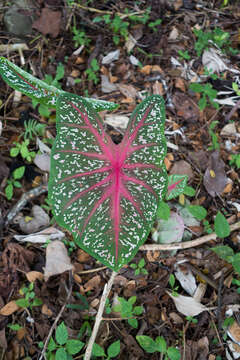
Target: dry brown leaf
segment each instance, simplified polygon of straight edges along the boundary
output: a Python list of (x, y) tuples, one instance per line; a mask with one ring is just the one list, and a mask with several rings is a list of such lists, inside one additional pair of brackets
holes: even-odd
[(183, 79), (182, 78), (178, 78), (176, 79), (175, 80), (175, 87), (179, 89), (184, 92), (186, 91), (185, 83)]
[(39, 280), (43, 280), (44, 277), (42, 273), (37, 271), (31, 271), (27, 273), (26, 276), (29, 282), (34, 282), (38, 279)]
[(206, 169), (203, 182), (206, 189), (209, 194), (214, 197), (217, 195), (220, 195), (223, 191), (228, 182), (228, 179), (225, 172), (225, 165), (223, 161), (220, 157), (220, 154), (218, 150), (215, 150), (210, 156), (207, 169)]
[(12, 314), (18, 310), (19, 308), (20, 307), (16, 304), (14, 300), (13, 300), (8, 303), (2, 308), (1, 307), (0, 314), (0, 315), (7, 316), (8, 316)]
[(191, 180), (194, 176), (193, 172), (191, 168), (191, 165), (185, 161), (184, 160), (180, 160), (180, 161), (175, 162), (173, 166), (170, 171), (170, 175), (176, 174), (183, 175), (188, 175), (189, 180)]
[(49, 307), (45, 304), (43, 304), (42, 307), (41, 311), (42, 313), (43, 314), (49, 317), (51, 317), (53, 314), (52, 310), (48, 308)]
[(27, 333), (27, 330), (24, 328), (22, 328), (18, 330), (17, 333), (17, 338), (20, 342), (22, 340)]
[(98, 275), (95, 276), (87, 282), (84, 286), (85, 292), (86, 292), (90, 291), (99, 287), (101, 281), (101, 277)]
[(131, 98), (133, 102), (134, 101), (137, 95), (137, 91), (135, 87), (133, 85), (121, 84), (116, 84), (116, 85), (119, 90), (126, 98)]
[(177, 111), (177, 115), (181, 117), (188, 122), (193, 123), (199, 121), (200, 113), (198, 106), (194, 104), (194, 102), (190, 99), (188, 95), (184, 94), (185, 93), (176, 92), (173, 97), (173, 103), (175, 106)]
[(60, 274), (66, 271), (71, 270), (73, 269), (73, 265), (71, 264), (70, 259), (68, 255), (67, 250), (63, 242), (56, 240), (57, 241), (53, 241), (47, 246), (46, 253), (46, 266), (44, 270), (44, 277), (45, 281), (47, 281), (49, 277), (55, 275)]
[(149, 75), (151, 71), (152, 67), (151, 65), (147, 65), (143, 67), (139, 70), (142, 74), (146, 75)]
[(78, 249), (77, 252), (77, 258), (78, 262), (82, 263), (86, 263), (90, 260), (91, 256), (83, 250), (82, 249)]
[(171, 297), (174, 302), (176, 307), (179, 312), (186, 316), (195, 316), (199, 314), (204, 311), (208, 310), (209, 309), (202, 304), (197, 301), (192, 297), (184, 296), (182, 295), (174, 296), (168, 291), (165, 292)]
[(48, 34), (55, 38), (58, 36), (60, 30), (61, 20), (61, 12), (59, 11), (53, 11), (49, 8), (45, 7), (47, 8), (43, 8), (39, 19), (34, 22), (32, 26), (34, 28), (44, 35)]

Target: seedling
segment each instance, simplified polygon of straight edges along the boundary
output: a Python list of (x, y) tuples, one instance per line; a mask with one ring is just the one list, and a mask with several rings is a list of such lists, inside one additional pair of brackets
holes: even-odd
[(188, 316), (187, 315), (186, 320), (193, 324), (197, 324), (198, 322), (198, 320), (192, 316)]
[[(57, 326), (55, 333), (55, 340), (51, 337), (47, 347), (47, 350), (46, 355), (47, 359), (63, 360), (64, 359), (73, 360), (72, 354), (73, 355), (75, 355), (79, 353), (85, 344), (81, 341), (76, 339), (69, 339), (68, 331), (64, 322)], [(39, 342), (38, 346), (42, 349), (44, 345), (43, 342)]]
[(118, 297), (119, 305), (114, 306), (113, 309), (116, 312), (120, 312), (123, 319), (127, 319), (129, 325), (133, 327), (133, 328), (137, 328), (138, 326), (138, 320), (134, 316), (141, 315), (143, 311), (143, 307), (141, 306), (132, 306), (135, 304), (136, 300), (136, 296), (132, 296), (127, 300), (121, 297)]
[(232, 279), (232, 284), (237, 286), (237, 293), (240, 294), (240, 280), (235, 278)]
[(201, 94), (202, 96), (199, 101), (198, 104), (200, 110), (203, 111), (208, 104), (208, 102), (217, 109), (219, 108), (219, 104), (218, 103), (214, 101), (217, 96), (217, 90), (213, 89), (213, 88), (212, 84), (208, 83), (204, 84), (197, 83), (193, 83), (191, 84), (190, 84), (189, 88), (193, 91)]
[(217, 246), (210, 249), (215, 252), (219, 257), (232, 265), (235, 271), (239, 276), (240, 274), (240, 253), (237, 253), (235, 254), (232, 248), (226, 245), (221, 245)]
[(135, 272), (134, 272), (136, 276), (141, 275), (139, 274), (146, 275), (148, 274), (148, 271), (144, 268), (145, 264), (145, 261), (143, 257), (139, 262), (138, 264), (133, 263), (131, 264), (130, 265), (131, 268), (135, 270)]
[(19, 188), (21, 188), (22, 185), (21, 184), (18, 180), (22, 178), (24, 174), (25, 170), (25, 166), (21, 166), (13, 171), (11, 178), (7, 180), (7, 184), (8, 184), (5, 189), (5, 193), (8, 200), (11, 200), (13, 196), (13, 191), (14, 187)]
[(173, 296), (177, 297), (179, 295), (178, 292), (179, 286), (176, 286), (175, 283), (176, 280), (174, 275), (172, 274), (170, 274), (169, 279), (169, 284), (171, 288), (172, 294)]
[(108, 358), (105, 360), (109, 360), (116, 357), (120, 352), (120, 341), (118, 340), (108, 346), (107, 351), (107, 356), (105, 353), (104, 349), (99, 345), (95, 343), (94, 343), (92, 351), (92, 356), (95, 357), (101, 357)]
[(45, 129), (46, 125), (44, 124), (38, 123), (36, 120), (32, 119), (28, 120), (30, 121), (25, 121), (24, 124), (25, 131), (24, 132), (21, 136), (23, 135), (25, 142), (27, 139), (32, 140), (33, 140), (33, 136), (43, 136)]
[(28, 287), (22, 287), (19, 292), (21, 292), (19, 293), (25, 297), (17, 300), (15, 300), (15, 303), (20, 307), (25, 308), (29, 308), (31, 311), (33, 307), (34, 307), (42, 305), (42, 300), (36, 297), (34, 290), (34, 284), (35, 283), (31, 282)]
[(162, 354), (164, 360), (169, 360), (167, 359), (174, 360), (180, 360), (181, 356), (180, 352), (177, 348), (173, 347), (168, 347), (165, 339), (161, 336), (156, 337), (154, 341), (151, 337), (144, 335), (137, 335), (136, 338), (141, 347), (148, 353), (153, 353), (158, 352)]
[(75, 47), (76, 47), (84, 45), (84, 46), (88, 47), (91, 41), (91, 39), (86, 35), (85, 31), (81, 29), (77, 29), (76, 26), (73, 26), (72, 31), (74, 35), (73, 38)]
[(162, 19), (157, 19), (153, 22), (149, 22), (148, 27), (154, 31), (152, 32), (156, 32), (158, 30), (158, 26), (162, 23)]
[(25, 159), (29, 162), (33, 162), (31, 161), (35, 158), (36, 154), (34, 151), (29, 151), (28, 147), (30, 142), (30, 141), (28, 138), (20, 143), (14, 141), (15, 147), (10, 150), (10, 156), (15, 157), (19, 155), (20, 154), (25, 161)]
[(229, 162), (229, 164), (237, 167), (237, 169), (240, 169), (240, 154), (233, 154), (232, 153), (231, 158)]
[(93, 58), (95, 59), (92, 59), (90, 66), (85, 72), (87, 74), (88, 78), (89, 81), (93, 81), (95, 85), (96, 84), (99, 82), (99, 78), (97, 77), (97, 73), (99, 70), (99, 66), (97, 60), (97, 59)]
[(208, 149), (209, 150), (216, 150), (220, 149), (220, 145), (218, 141), (218, 137), (214, 131), (213, 131), (217, 125), (218, 123), (218, 121), (212, 121), (209, 127), (209, 135), (211, 136), (212, 144)]
[(183, 50), (179, 50), (178, 53), (179, 57), (182, 59), (186, 60), (190, 60), (191, 58), (191, 57), (188, 52), (188, 50), (182, 51)]

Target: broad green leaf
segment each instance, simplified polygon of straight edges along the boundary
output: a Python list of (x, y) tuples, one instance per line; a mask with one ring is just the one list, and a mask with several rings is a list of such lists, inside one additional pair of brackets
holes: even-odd
[(55, 360), (67, 360), (67, 353), (65, 349), (64, 348), (61, 348), (57, 349), (55, 356)]
[(137, 329), (138, 327), (138, 320), (134, 318), (130, 318), (129, 320), (128, 318), (128, 324), (134, 328)]
[(109, 358), (113, 358), (117, 356), (120, 352), (120, 340), (117, 340), (108, 347), (107, 352)]
[(167, 344), (165, 340), (162, 336), (158, 336), (155, 340), (155, 342), (157, 346), (157, 350), (161, 353), (165, 354), (167, 350)]
[(13, 196), (13, 186), (12, 184), (8, 184), (5, 189), (5, 193), (8, 200), (11, 200)]
[[(14, 89), (19, 91), (40, 103), (41, 104), (46, 105), (50, 108), (55, 108), (56, 106), (57, 100), (60, 94), (70, 94), (53, 86), (49, 85), (45, 82), (36, 78), (5, 58), (0, 56), (0, 74), (5, 82)], [(111, 102), (106, 101), (102, 100), (98, 100), (89, 98), (85, 98), (86, 102), (91, 104), (96, 111), (108, 110), (112, 110), (116, 109), (117, 105)], [(83, 98), (79, 96), (80, 101)]]
[(230, 232), (230, 227), (224, 215), (219, 211), (218, 212), (215, 218), (214, 223), (214, 229), (216, 233), (219, 238), (224, 238), (228, 236), (229, 236)]
[(65, 322), (61, 322), (59, 326), (57, 326), (55, 336), (56, 340), (59, 345), (63, 345), (66, 344), (66, 343), (68, 339), (68, 332), (66, 327), (64, 323)]
[(93, 346), (92, 351), (92, 355), (97, 357), (101, 357), (105, 356), (105, 354), (104, 350), (101, 346), (96, 343), (94, 343)]
[(79, 340), (73, 339), (70, 340), (67, 340), (66, 347), (67, 350), (69, 354), (74, 355), (81, 351), (82, 347), (83, 349), (84, 343)]
[(204, 93), (203, 95), (200, 99), (198, 103), (199, 107), (200, 110), (203, 111), (207, 105), (207, 101), (206, 96)]
[(197, 205), (188, 205), (187, 208), (192, 215), (196, 218), (201, 221), (202, 220), (207, 216), (207, 212), (205, 208), (201, 206)]
[(166, 202), (162, 201), (159, 204), (157, 212), (157, 217), (158, 217), (164, 220), (168, 220), (170, 215), (170, 208)]
[(233, 259), (234, 253), (233, 249), (230, 247), (226, 245), (219, 245), (221, 246), (212, 247), (211, 250), (215, 252), (220, 258), (228, 262)]
[(22, 166), (18, 168), (13, 171), (13, 178), (16, 179), (21, 179), (23, 177), (25, 170), (25, 166)]
[(183, 193), (188, 196), (192, 197), (194, 196), (196, 192), (195, 189), (190, 186), (185, 186), (184, 191)]
[(142, 348), (148, 353), (153, 353), (157, 351), (158, 351), (158, 347), (155, 342), (151, 337), (144, 335), (138, 335), (137, 334), (136, 339)]
[(240, 253), (238, 253), (234, 255), (232, 263), (234, 269), (240, 276)]
[(57, 344), (55, 342), (52, 337), (51, 337), (48, 344), (47, 348), (49, 351), (53, 351), (57, 348)]
[(169, 347), (167, 350), (167, 354), (170, 360), (179, 360), (181, 359), (181, 355), (179, 350), (178, 349), (173, 347)]
[(173, 174), (168, 177), (168, 191), (166, 196), (166, 200), (170, 200), (177, 197), (178, 196), (184, 192), (185, 187), (187, 183), (188, 177), (187, 175), (183, 175)]
[(49, 184), (49, 196), (52, 203), (54, 215), (58, 224), (71, 231), (77, 244), (84, 250), (104, 264), (116, 271), (131, 260), (137, 252), (139, 247), (147, 238), (155, 218), (158, 205), (165, 194), (167, 181), (164, 159), (166, 152), (166, 143), (164, 133), (165, 112), (162, 97), (155, 95), (148, 98), (138, 105), (131, 117), (129, 124), (122, 142), (118, 145), (114, 144), (109, 136), (105, 133), (102, 121), (86, 101), (75, 96), (66, 94), (59, 97), (57, 105), (57, 137), (51, 153), (51, 168)]
[(21, 307), (25, 308), (29, 306), (29, 301), (27, 299), (23, 298), (21, 299), (19, 299), (15, 300), (15, 303), (20, 307)]
[(198, 83), (191, 83), (189, 87), (192, 91), (196, 92), (200, 92), (199, 93), (203, 91), (203, 85)]

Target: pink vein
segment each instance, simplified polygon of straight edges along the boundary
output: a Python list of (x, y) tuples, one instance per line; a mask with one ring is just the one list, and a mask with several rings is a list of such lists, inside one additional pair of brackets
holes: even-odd
[(158, 198), (158, 197), (155, 191), (148, 185), (143, 181), (137, 179), (132, 177), (130, 177), (124, 174), (123, 177), (124, 180), (127, 181), (134, 182), (132, 183), (138, 184), (144, 187), (150, 192), (157, 198)]
[(90, 157), (95, 158), (102, 160), (106, 160), (106, 156), (104, 154), (92, 153), (84, 152), (76, 150), (59, 150), (59, 152), (64, 153), (69, 153), (78, 154)]
[(180, 179), (180, 180), (169, 186), (168, 187), (168, 191), (172, 191), (177, 185), (183, 181), (183, 179)]
[(105, 172), (111, 170), (111, 166), (107, 166), (103, 167), (99, 169), (89, 171), (81, 173), (76, 174), (71, 176), (66, 177), (60, 180), (59, 183), (60, 183), (77, 178), (85, 176), (88, 176), (93, 174)]

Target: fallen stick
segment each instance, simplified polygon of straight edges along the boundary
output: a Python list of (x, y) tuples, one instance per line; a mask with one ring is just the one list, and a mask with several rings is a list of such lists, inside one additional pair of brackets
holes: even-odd
[(112, 287), (115, 278), (117, 274), (118, 273), (113, 271), (109, 280), (107, 284), (105, 284), (105, 285), (100, 302), (97, 315), (96, 316), (94, 327), (90, 338), (88, 344), (84, 357), (84, 360), (90, 360), (93, 346), (97, 335), (100, 324), (102, 320), (102, 316), (107, 298)]
[[(211, 233), (213, 234), (206, 235), (194, 240), (184, 242), (180, 243), (164, 244), (150, 244), (142, 245), (139, 249), (143, 251), (147, 251), (151, 250), (154, 251), (158, 250), (162, 250), (166, 251), (175, 250), (185, 249), (195, 247), (212, 240), (216, 240), (218, 238), (217, 237), (216, 233)], [(236, 223), (231, 225), (230, 226), (230, 232), (240, 229), (240, 221)]]

